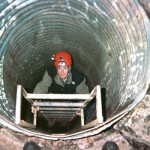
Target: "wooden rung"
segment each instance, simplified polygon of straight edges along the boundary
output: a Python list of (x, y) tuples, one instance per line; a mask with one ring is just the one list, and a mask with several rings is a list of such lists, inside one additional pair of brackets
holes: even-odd
[(34, 101), (33, 106), (37, 107), (40, 106), (47, 106), (51, 107), (49, 106), (54, 107), (83, 107), (84, 106), (83, 103), (75, 103), (71, 102), (65, 103), (67, 102), (60, 102), (62, 103), (58, 102), (35, 102)]
[(75, 114), (76, 111), (72, 112), (74, 111), (71, 112), (67, 111), (40, 111), (40, 113), (45, 114), (54, 114), (52, 113), (57, 114)]
[[(55, 118), (55, 119), (59, 118), (59, 119), (63, 118), (61, 119), (66, 118), (74, 118), (76, 116), (57, 116), (59, 115), (55, 116), (57, 115), (53, 116), (55, 115), (49, 115), (51, 116), (47, 115), (46, 116), (44, 115), (45, 118)], [(56, 118), (56, 117), (57, 117), (57, 118)]]
[(24, 97), (27, 99), (45, 99), (43, 100), (48, 99), (49, 100), (50, 99), (54, 99), (52, 100), (57, 99), (61, 99), (62, 100), (63, 99), (68, 100), (72, 99), (70, 100), (76, 100), (74, 101), (78, 100), (82, 100), (89, 99), (91, 98), (90, 94), (33, 94), (29, 93)]
[(43, 114), (43, 116), (57, 116), (55, 117), (60, 116), (72, 116), (70, 117), (75, 116), (77, 115), (73, 114), (57, 114), (53, 113), (55, 114)]
[(79, 108), (60, 108), (54, 107), (56, 108), (51, 108), (47, 107), (49, 108), (45, 107), (39, 107), (39, 110), (54, 110), (58, 111), (56, 110), (61, 111), (59, 110), (66, 111), (79, 111), (81, 109)]
[(56, 116), (48, 116), (44, 116), (45, 119), (62, 119), (61, 120), (67, 119), (67, 121), (70, 120), (74, 119), (76, 117), (72, 116), (57, 116), (58, 117), (56, 118)]

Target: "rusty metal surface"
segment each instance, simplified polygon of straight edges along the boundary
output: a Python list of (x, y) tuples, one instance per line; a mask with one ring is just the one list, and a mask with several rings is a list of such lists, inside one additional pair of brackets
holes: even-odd
[(35, 85), (41, 78), (46, 68), (50, 65), (52, 65), (50, 58), (55, 52), (64, 49), (71, 53), (74, 59), (74, 66), (86, 74), (91, 89), (97, 84), (99, 84), (106, 89), (106, 98), (107, 118), (113, 116), (126, 108), (129, 110), (133, 108), (145, 95), (148, 85), (148, 81), (150, 58), (150, 27), (149, 20), (143, 8), (139, 4), (137, 0), (112, 0), (108, 1), (104, 0), (57, 0), (45, 1), (29, 0), (1, 0), (0, 11), (0, 79), (0, 114), (10, 120), (14, 121), (16, 84), (21, 84), (26, 87), (29, 91), (32, 91)]

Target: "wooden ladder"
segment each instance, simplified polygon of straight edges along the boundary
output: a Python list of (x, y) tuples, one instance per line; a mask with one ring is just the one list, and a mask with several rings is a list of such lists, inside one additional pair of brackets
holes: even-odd
[[(80, 111), (81, 117), (81, 125), (82, 127), (85, 126), (84, 113), (84, 109), (88, 104), (89, 102), (93, 100), (94, 97), (96, 97), (96, 120), (94, 120), (94, 122), (101, 123), (103, 122), (102, 109), (101, 94), (101, 90), (100, 85), (95, 86), (95, 87), (90, 94), (39, 94), (27, 93), (25, 89), (20, 85), (17, 86), (16, 105), (15, 124), (24, 126), (36, 128), (37, 122), (37, 113), (39, 110), (41, 114), (46, 118), (54, 118), (69, 119), (73, 119), (75, 118), (77, 114), (75, 113), (78, 111)], [(32, 110), (33, 115), (34, 113), (33, 124), (28, 123), (22, 120), (21, 119), (21, 110), (22, 100), (22, 96), (31, 104)]]

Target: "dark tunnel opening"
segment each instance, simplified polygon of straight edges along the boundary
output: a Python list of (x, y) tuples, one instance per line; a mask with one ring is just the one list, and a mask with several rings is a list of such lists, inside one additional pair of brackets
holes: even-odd
[[(0, 34), (1, 37), (0, 44), (1, 51), (0, 52), (1, 59), (0, 74), (1, 101), (0, 110), (1, 115), (14, 122), (15, 115), (16, 93), (16, 89), (18, 84), (22, 85), (28, 91), (32, 92), (37, 82), (40, 81), (46, 69), (54, 64), (51, 60), (51, 56), (58, 51), (65, 50), (72, 54), (74, 62), (74, 66), (85, 74), (91, 91), (95, 85), (100, 85), (102, 89), (103, 104), (103, 108), (106, 106), (103, 110), (103, 114), (106, 114), (105, 120), (111, 118), (126, 109), (130, 110), (142, 99), (146, 92), (148, 84), (149, 64), (149, 47), (150, 43), (149, 32), (150, 25), (147, 17), (143, 9), (137, 1), (121, 0), (122, 1), (88, 0), (76, 0), (65, 0), (57, 1), (53, 0), (49, 1), (24, 0), (20, 1), (20, 0), (9, 1), (3, 0), (0, 7), (1, 11), (0, 18), (0, 25), (1, 29)], [(31, 114), (27, 115), (25, 107), (23, 108), (26, 115), (31, 117)], [(24, 114), (22, 118), (26, 118)], [(29, 104), (23, 104), (27, 106)]]

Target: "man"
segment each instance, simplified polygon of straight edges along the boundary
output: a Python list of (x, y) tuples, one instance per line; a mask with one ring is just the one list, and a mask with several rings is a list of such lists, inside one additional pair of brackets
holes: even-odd
[(72, 66), (72, 61), (71, 57), (69, 53), (64, 51), (60, 51), (62, 52), (57, 52), (54, 56), (54, 66), (56, 67), (52, 67), (46, 71), (44, 75), (42, 80), (37, 84), (33, 92), (33, 93), (40, 94), (50, 93), (59, 94), (87, 94), (89, 93), (89, 89), (86, 83), (86, 79), (85, 76), (74, 68)]
[[(44, 75), (42, 80), (37, 84), (33, 92), (33, 93), (40, 94), (50, 93), (57, 94), (87, 94), (89, 93), (89, 89), (86, 83), (86, 79), (84, 75), (74, 68), (72, 66), (72, 61), (71, 57), (69, 53), (64, 51), (62, 51), (56, 53), (53, 58), (54, 60), (54, 67), (52, 67), (46, 71)], [(56, 122), (56, 119), (50, 119), (52, 120), (48, 121), (48, 125), (50, 128), (54, 126)], [(76, 115), (80, 116), (80, 111), (78, 111), (77, 110)]]

